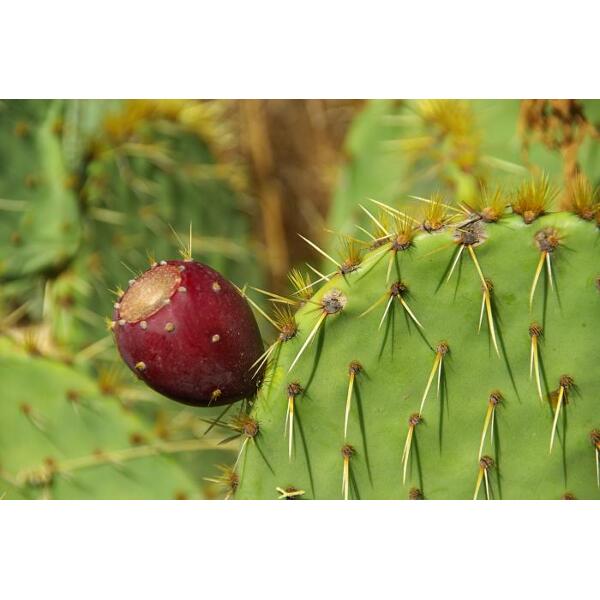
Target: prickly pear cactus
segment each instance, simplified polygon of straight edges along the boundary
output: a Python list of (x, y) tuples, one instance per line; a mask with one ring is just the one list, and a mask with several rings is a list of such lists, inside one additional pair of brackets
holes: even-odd
[(600, 498), (598, 467), (600, 412), (600, 375), (597, 368), (600, 319), (600, 237), (596, 198), (584, 178), (566, 191), (566, 212), (551, 212), (552, 191), (545, 178), (524, 182), (514, 194), (488, 193), (475, 205), (448, 206), (439, 198), (420, 200), (425, 211), (408, 215), (389, 205), (371, 205), (374, 226), (365, 242), (346, 242), (344, 255), (329, 258), (336, 267), (318, 291), (300, 287), (292, 298), (272, 297), (277, 302), (293, 303), (275, 344), (268, 350), (269, 368), (249, 418), (254, 424), (238, 457), (236, 498), (375, 499), (519, 499)]

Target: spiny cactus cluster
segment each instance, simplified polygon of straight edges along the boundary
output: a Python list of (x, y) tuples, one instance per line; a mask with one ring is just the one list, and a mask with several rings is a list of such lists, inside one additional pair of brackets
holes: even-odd
[[(330, 244), (304, 238), (328, 267), (289, 274), (294, 290), (289, 296), (263, 291), (252, 250), (237, 166), (216, 161), (228, 136), (214, 117), (219, 103), (138, 101), (131, 103), (75, 102), (1, 103), (0, 111), (0, 269), (0, 370), (8, 390), (0, 411), (13, 433), (0, 433), (0, 496), (35, 498), (198, 497), (200, 477), (221, 488), (226, 498), (598, 498), (600, 481), (599, 382), (594, 370), (600, 295), (598, 194), (588, 178), (598, 172), (594, 105), (568, 101), (502, 102), (371, 102), (355, 124), (348, 145), (349, 157), (330, 216), (331, 226), (342, 233)], [(115, 368), (114, 336), (129, 367), (150, 386), (171, 397), (205, 407), (203, 415), (178, 407), (130, 382)], [(218, 273), (191, 260), (192, 245), (199, 257), (235, 280), (251, 281), (256, 287), (230, 288), (221, 298), (211, 283), (227, 287)], [(168, 237), (187, 228), (193, 220), (195, 237), (181, 250), (183, 261), (173, 261)], [(277, 331), (263, 351), (246, 301)], [(240, 440), (236, 461), (208, 478), (205, 465), (228, 461), (222, 443)], [(180, 267), (210, 277), (184, 283)], [(105, 321), (108, 288), (114, 288), (114, 314)], [(241, 407), (212, 408), (248, 394)], [(124, 263), (133, 265), (128, 286), (122, 287)], [(137, 270), (148, 259), (152, 267), (143, 274)]]
[[(335, 270), (324, 274), (315, 269), (316, 282), (295, 270), (290, 276), (295, 290), (291, 298), (255, 288), (275, 305), (271, 317), (243, 289), (239, 292), (277, 329), (277, 336), (249, 368), (260, 391), (227, 420), (228, 406), (211, 425), (225, 428), (242, 441), (236, 462), (217, 477), (228, 497), (247, 498), (584, 498), (596, 496), (599, 482), (595, 393), (599, 386), (592, 369), (596, 341), (594, 335), (599, 276), (593, 272), (598, 256), (599, 205), (595, 189), (578, 170), (561, 192), (562, 213), (553, 211), (559, 195), (546, 175), (530, 176), (511, 192), (490, 185), (481, 144), (468, 104), (435, 102), (420, 104), (417, 123), (438, 132), (415, 150), (412, 166), (431, 161), (452, 183), (453, 203), (438, 192), (419, 195), (395, 204), (373, 199), (371, 209), (358, 205), (371, 227), (358, 226), (362, 239), (343, 234), (339, 256), (304, 238)], [(144, 276), (123, 295), (123, 302), (137, 289)], [(160, 365), (170, 358), (159, 352), (152, 359)], [(203, 324), (199, 339), (207, 336), (211, 326)], [(522, 173), (524, 169), (509, 163), (510, 170)], [(201, 360), (212, 365), (209, 352)], [(123, 318), (123, 326), (138, 326)]]
[(291, 298), (271, 297), (290, 309), (285, 321), (287, 334), (267, 350), (269, 364), (265, 381), (247, 418), (255, 425), (237, 461), (236, 498), (546, 499), (600, 497), (598, 466), (600, 411), (600, 380), (595, 365), (599, 349), (600, 289), (600, 215), (597, 196), (581, 176), (566, 192), (566, 212), (552, 212), (554, 193), (546, 178), (531, 178), (512, 193), (484, 193), (476, 206), (446, 204), (441, 198), (422, 198), (423, 213), (407, 212), (377, 201), (380, 213), (364, 208), (373, 225), (364, 241), (346, 239), (345, 251), (338, 259), (323, 252), (336, 269), (320, 277), (324, 284), (314, 294), (310, 285), (299, 286)]

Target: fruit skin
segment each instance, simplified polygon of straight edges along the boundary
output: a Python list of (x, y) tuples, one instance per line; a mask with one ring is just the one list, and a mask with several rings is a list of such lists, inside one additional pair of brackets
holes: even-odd
[[(131, 370), (149, 386), (167, 397), (192, 406), (203, 406), (227, 404), (253, 395), (262, 377), (262, 371), (253, 379), (251, 368), (262, 352), (263, 346), (256, 320), (246, 301), (231, 283), (210, 267), (194, 261), (171, 260), (155, 265), (135, 280), (115, 306), (113, 331), (120, 354)], [(131, 290), (140, 285), (149, 272), (173, 271), (173, 267), (179, 270), (179, 279), (169, 291), (169, 299), (157, 311), (143, 318), (132, 317), (123, 313)]]

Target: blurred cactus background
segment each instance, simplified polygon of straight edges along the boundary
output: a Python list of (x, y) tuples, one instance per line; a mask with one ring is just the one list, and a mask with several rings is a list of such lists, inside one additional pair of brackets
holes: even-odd
[(0, 457), (0, 498), (222, 498), (230, 487), (226, 465), (233, 463), (239, 444), (211, 422), (221, 410), (187, 408), (162, 398), (137, 381), (120, 363), (106, 320), (121, 286), (155, 260), (175, 258), (192, 225), (192, 256), (220, 271), (240, 287), (246, 284), (280, 293), (289, 293), (288, 272), (314, 260), (314, 251), (297, 236), (298, 232), (327, 248), (333, 231), (354, 235), (367, 220), (359, 206), (369, 197), (388, 203), (410, 205), (409, 193), (425, 197), (435, 193), (472, 206), (486, 184), (513, 187), (532, 175), (545, 174), (563, 190), (583, 171), (593, 186), (600, 184), (600, 101), (541, 100), (481, 101), (442, 100), (410, 101), (295, 100), (241, 101), (140, 100), (132, 101), (11, 101), (0, 101)]

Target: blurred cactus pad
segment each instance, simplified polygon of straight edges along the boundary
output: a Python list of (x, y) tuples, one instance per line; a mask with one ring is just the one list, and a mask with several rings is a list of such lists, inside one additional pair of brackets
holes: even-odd
[[(450, 100), (342, 102), (341, 101), (54, 101), (0, 101), (0, 374), (4, 385), (0, 410), (0, 498), (472, 499), (600, 499), (600, 382), (597, 366), (600, 307), (600, 102), (563, 100), (485, 101)], [(185, 408), (149, 390), (121, 365), (107, 318), (128, 283), (155, 262), (192, 250), (194, 259), (215, 268), (234, 283), (256, 311), (264, 341), (264, 353), (254, 370), (267, 369), (256, 396), (225, 407)]]

